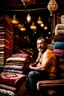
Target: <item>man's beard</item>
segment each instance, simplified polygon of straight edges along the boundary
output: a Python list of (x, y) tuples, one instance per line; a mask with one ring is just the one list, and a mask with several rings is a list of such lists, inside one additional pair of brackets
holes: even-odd
[(43, 48), (38, 48), (39, 53), (40, 52), (43, 52)]

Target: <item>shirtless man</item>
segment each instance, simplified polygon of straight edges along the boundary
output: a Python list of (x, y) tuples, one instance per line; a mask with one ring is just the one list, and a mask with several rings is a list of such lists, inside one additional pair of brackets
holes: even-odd
[(55, 79), (57, 70), (56, 67), (56, 57), (52, 50), (51, 50), (47, 48), (47, 44), (45, 38), (43, 37), (41, 37), (37, 39), (37, 46), (38, 52), (39, 50), (38, 56), (35, 62), (34, 63), (29, 65), (30, 70), (32, 70), (28, 73), (28, 77), (30, 89), (31, 96), (39, 96), (39, 92), (37, 90), (36, 85), (39, 80), (46, 79)]

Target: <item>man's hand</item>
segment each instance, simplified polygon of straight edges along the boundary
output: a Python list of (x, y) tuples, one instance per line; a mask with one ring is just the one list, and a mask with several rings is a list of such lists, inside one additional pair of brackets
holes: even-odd
[(32, 69), (32, 65), (29, 65), (29, 68)]
[(40, 66), (42, 64), (38, 63), (37, 66)]
[(38, 64), (35, 62), (30, 64), (30, 65), (34, 67)]

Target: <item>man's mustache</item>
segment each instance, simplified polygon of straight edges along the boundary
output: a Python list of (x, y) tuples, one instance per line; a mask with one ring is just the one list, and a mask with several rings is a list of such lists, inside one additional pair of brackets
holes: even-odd
[(44, 49), (42, 47), (38, 47), (38, 49)]

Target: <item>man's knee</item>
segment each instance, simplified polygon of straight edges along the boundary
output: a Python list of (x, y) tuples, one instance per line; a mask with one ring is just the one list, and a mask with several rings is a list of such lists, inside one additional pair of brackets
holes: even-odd
[(33, 79), (38, 78), (39, 78), (40, 74), (38, 71), (30, 71), (28, 75), (28, 78), (35, 78)]
[(34, 73), (34, 71), (30, 71), (28, 74), (28, 78), (33, 77)]

